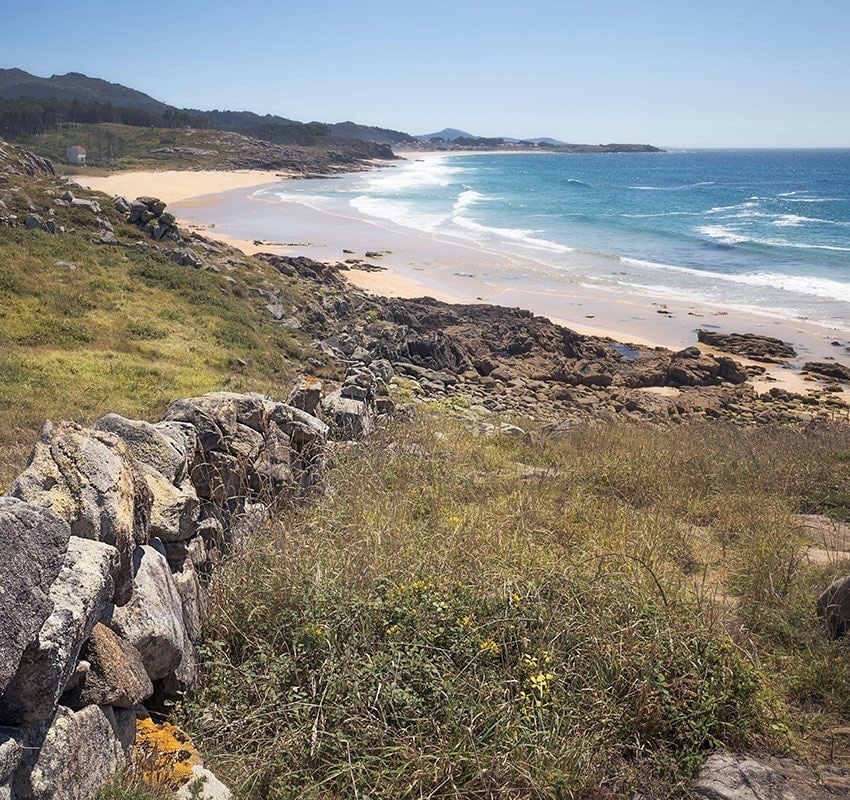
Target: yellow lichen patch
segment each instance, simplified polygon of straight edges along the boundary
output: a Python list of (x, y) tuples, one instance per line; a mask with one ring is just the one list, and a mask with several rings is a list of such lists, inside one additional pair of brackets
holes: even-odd
[(193, 777), (192, 767), (197, 764), (201, 764), (202, 760), (188, 735), (175, 726), (167, 722), (157, 724), (150, 718), (138, 718), (137, 723), (137, 733), (133, 753), (134, 771), (145, 784), (173, 789), (177, 788)]

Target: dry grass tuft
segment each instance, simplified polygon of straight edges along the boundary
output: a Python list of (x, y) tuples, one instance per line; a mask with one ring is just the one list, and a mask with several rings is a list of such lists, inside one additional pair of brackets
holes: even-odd
[(598, 797), (600, 789), (627, 798), (638, 786), (660, 797), (672, 796), (709, 750), (719, 746), (773, 749), (805, 748), (808, 724), (846, 715), (850, 671), (845, 647), (826, 641), (814, 616), (813, 590), (830, 576), (800, 557), (802, 540), (793, 513), (829, 509), (822, 487), (846, 493), (850, 480), (841, 454), (850, 450), (846, 428), (742, 430), (714, 424), (665, 430), (611, 425), (584, 428), (559, 441), (476, 438), (435, 411), (340, 455), (327, 496), (260, 533), (218, 573), (203, 656), (204, 685), (198, 699), (182, 708), (183, 723), (219, 770), (246, 797)]

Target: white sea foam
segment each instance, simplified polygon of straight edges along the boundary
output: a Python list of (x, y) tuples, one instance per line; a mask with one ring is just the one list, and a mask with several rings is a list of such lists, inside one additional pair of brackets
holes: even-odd
[(463, 174), (466, 170), (462, 167), (452, 166), (443, 158), (429, 158), (421, 161), (414, 161), (399, 167), (382, 169), (366, 175), (358, 188), (362, 191), (382, 193), (393, 192), (427, 186), (435, 186), (444, 187), (450, 185), (456, 176)]
[(693, 183), (681, 185), (669, 186), (639, 185), (630, 186), (626, 188), (635, 190), (652, 191), (679, 191), (697, 187), (715, 185), (716, 181), (701, 181)]
[(705, 225), (697, 228), (697, 232), (712, 239), (716, 240), (724, 244), (738, 244), (752, 241), (750, 238), (726, 226), (714, 225)]
[(412, 204), (401, 201), (370, 197), (366, 195), (361, 195), (350, 200), (349, 205), (357, 211), (365, 215), (385, 219), (402, 226), (430, 232), (435, 230), (448, 219), (449, 215), (432, 214), (420, 211)]
[(536, 231), (523, 229), (515, 229), (486, 226), (469, 219), (461, 214), (457, 214), (452, 217), (452, 222), (463, 229), (488, 238), (496, 238), (516, 242), (529, 247), (546, 250), (553, 252), (574, 252), (573, 248), (533, 236)]
[(811, 197), (799, 198), (796, 197), (792, 198), (784, 198), (784, 202), (793, 203), (824, 203), (841, 202), (843, 198), (833, 198)]
[(813, 296), (836, 301), (850, 303), (850, 282), (844, 282), (813, 276), (791, 275), (766, 271), (731, 274), (658, 263), (625, 257), (620, 257), (619, 261), (625, 265), (656, 271), (661, 270), (686, 275), (691, 279), (698, 278), (713, 281), (721, 281), (754, 287), (778, 289), (790, 293)]
[(704, 213), (709, 214), (718, 214), (731, 211), (741, 210), (755, 208), (758, 204), (757, 200), (750, 198), (752, 199), (737, 204), (726, 206), (718, 206), (710, 208)]
[(702, 216), (702, 212), (671, 211), (668, 212), (633, 214), (622, 213), (620, 216), (626, 218), (650, 218), (676, 216)]
[(483, 200), (489, 199), (486, 196), (474, 190), (467, 188), (458, 195), (453, 207), (454, 212), (458, 213), (471, 206)]

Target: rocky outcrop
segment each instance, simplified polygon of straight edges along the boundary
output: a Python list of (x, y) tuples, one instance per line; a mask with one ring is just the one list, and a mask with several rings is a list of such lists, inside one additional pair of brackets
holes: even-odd
[[(297, 501), (320, 482), (325, 466), (330, 425), (313, 414), (322, 414), (320, 382), (304, 380), (292, 394), (300, 407), (277, 402), (261, 395), (220, 392), (173, 402), (161, 422), (149, 423), (109, 414), (89, 429), (72, 423), (45, 424), (26, 469), (0, 501), (0, 678), (0, 794), (23, 800), (38, 798), (89, 798), (105, 778), (122, 768), (133, 740), (138, 704), (156, 707), (195, 686), (197, 669), (193, 642), (200, 636), (206, 605), (206, 580), (227, 542), (264, 518), (269, 505)], [(353, 368), (342, 389), (351, 403), (368, 405), (372, 423), (379, 412), (374, 399), (383, 384), (378, 374), (361, 364)], [(202, 791), (224, 798), (227, 790), (209, 780)], [(350, 429), (351, 436), (367, 432), (369, 425)]]
[(107, 610), (114, 597), (118, 556), (115, 547), (71, 536), (63, 567), (50, 590), (50, 600), (54, 608), (35, 639), (25, 650), (16, 674), (0, 698), (0, 719), (3, 723), (28, 724), (44, 719), (51, 714), (73, 675), (78, 664), (80, 650), (90, 635), (95, 624)]
[(30, 177), (42, 176), (54, 176), (55, 172), (51, 162), (47, 159), (43, 158), (24, 148), (6, 142), (0, 139), (0, 172), (23, 175)]
[(0, 628), (0, 693), (4, 690), (17, 670), (25, 649), (33, 640), (53, 610), (50, 588), (62, 569), (70, 535), (68, 523), (49, 510), (33, 508), (15, 497), (0, 497), (0, 619), (4, 620)]
[[(164, 240), (180, 241), (181, 237), (176, 227), (174, 214), (165, 211), (166, 203), (154, 197), (139, 197), (133, 203), (129, 204), (128, 221), (138, 227), (146, 234), (156, 241)], [(118, 198), (125, 204), (124, 198)]]
[(117, 604), (125, 603), (130, 599), (132, 578), (131, 561), (135, 548), (147, 541), (152, 498), (137, 463), (122, 440), (109, 432), (84, 429), (73, 423), (66, 422), (55, 425), (48, 422), (42, 429), (26, 470), (14, 482), (8, 493), (35, 506), (49, 509), (69, 523), (73, 535), (106, 543), (118, 550), (120, 567), (115, 579)]
[(820, 377), (829, 378), (841, 382), (850, 383), (850, 367), (834, 361), (819, 361), (817, 362), (806, 362), (803, 367), (804, 371), (808, 372)]
[(791, 345), (777, 338), (756, 334), (722, 333), (700, 329), (697, 333), (699, 342), (722, 351), (766, 363), (780, 363), (788, 359), (796, 357), (797, 353)]
[(695, 778), (688, 795), (696, 800), (798, 800), (785, 779), (769, 766), (754, 759), (729, 753), (716, 753), (707, 760)]

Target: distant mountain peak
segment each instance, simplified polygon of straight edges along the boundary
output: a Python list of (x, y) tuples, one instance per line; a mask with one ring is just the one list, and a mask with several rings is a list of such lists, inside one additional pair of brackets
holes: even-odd
[(441, 139), (445, 141), (453, 141), (457, 139), (470, 139), (479, 138), (471, 134), (459, 129), (450, 128), (446, 128), (435, 133), (416, 136), (419, 141), (429, 141), (435, 139)]

